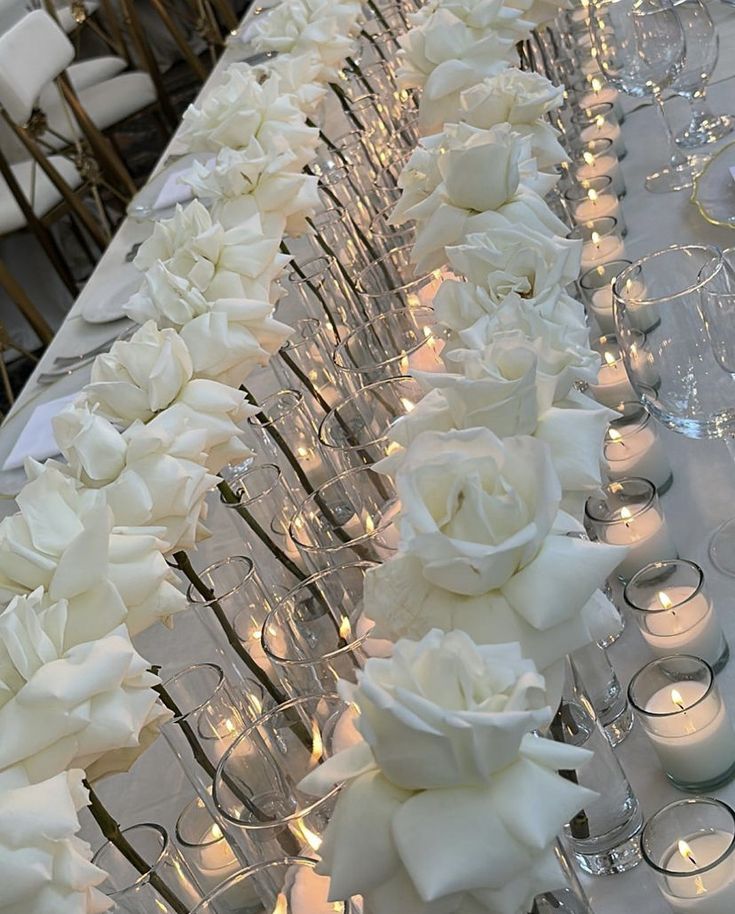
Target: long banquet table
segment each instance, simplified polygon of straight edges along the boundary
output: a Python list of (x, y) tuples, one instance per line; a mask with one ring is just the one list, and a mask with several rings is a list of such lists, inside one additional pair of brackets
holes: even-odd
[[(735, 648), (735, 584), (715, 571), (707, 557), (708, 534), (735, 511), (735, 465), (721, 442), (690, 440), (661, 429), (674, 472), (674, 485), (661, 501), (681, 557), (696, 561), (703, 567), (708, 585), (731, 645)], [(653, 196), (643, 188), (644, 176), (661, 164), (665, 146), (660, 121), (650, 105), (622, 99), (628, 115), (622, 129), (629, 155), (621, 162), (628, 192), (622, 205), (628, 229), (625, 254), (630, 260), (675, 243), (693, 242), (710, 243), (725, 247), (735, 244), (735, 232), (708, 224), (689, 200), (689, 191)], [(38, 387), (35, 378), (50, 367), (56, 356), (80, 353), (110, 338), (123, 329), (124, 323), (90, 325), (80, 316), (85, 303), (127, 283), (134, 269), (124, 259), (132, 245), (147, 238), (152, 226), (126, 218), (0, 431), (0, 466), (36, 405), (80, 389), (89, 377), (88, 366), (49, 386)], [(147, 821), (158, 822), (172, 830), (176, 817), (193, 793), (162, 738), (136, 764), (133, 776), (115, 776), (100, 784), (100, 794), (124, 825)], [(645, 914), (666, 914), (668, 907), (658, 892), (651, 874), (643, 864), (624, 875), (583, 880), (596, 914), (633, 911)], [(178, 616), (173, 632), (160, 626), (148, 630), (136, 640), (143, 655), (162, 666), (164, 675), (190, 662), (206, 659), (211, 651), (202, 630), (189, 612)], [(616, 751), (647, 816), (671, 800), (682, 796), (665, 778), (638, 724)], [(709, 0), (710, 11), (719, 28), (721, 53), (708, 96), (715, 112), (735, 112), (735, 9), (717, 0)], [(633, 673), (651, 657), (632, 619), (619, 639), (610, 649), (610, 658), (625, 689)], [(219, 556), (241, 553), (246, 548), (238, 528), (213, 510), (212, 538), (201, 544), (194, 559), (200, 569)], [(23, 482), (22, 471), (0, 472), (0, 516), (16, 510), (12, 498)], [(216, 85), (228, 63), (247, 57), (247, 48), (238, 42), (230, 44), (202, 91), (202, 95)], [(735, 718), (735, 657), (717, 678), (731, 714)], [(666, 106), (676, 124), (682, 125), (687, 113), (683, 99), (671, 99)], [(273, 382), (268, 369), (255, 379), (255, 391), (262, 394)], [(714, 794), (735, 807), (735, 782)], [(94, 829), (87, 821), (83, 836), (98, 845)], [(177, 150), (175, 137), (161, 161)], [(735, 133), (719, 144), (735, 141)]]

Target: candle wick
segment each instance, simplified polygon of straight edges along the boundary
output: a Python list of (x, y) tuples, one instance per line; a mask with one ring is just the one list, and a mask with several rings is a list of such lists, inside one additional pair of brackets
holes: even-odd
[(695, 868), (699, 867), (696, 860), (690, 850), (689, 853), (686, 855), (688, 860), (690, 861)]

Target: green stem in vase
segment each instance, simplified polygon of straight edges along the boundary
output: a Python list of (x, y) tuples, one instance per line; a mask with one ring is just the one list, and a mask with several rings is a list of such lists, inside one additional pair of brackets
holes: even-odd
[[(221, 627), (230, 645), (249, 671), (268, 693), (276, 703), (280, 704), (287, 700), (287, 696), (271, 680), (265, 671), (260, 668), (247, 651), (235, 632), (213, 590), (207, 586), (195, 570), (187, 554), (183, 551), (179, 551), (173, 554), (174, 567), (178, 569), (187, 579), (193, 587), (204, 599), (211, 608)], [(231, 493), (238, 502), (237, 496)]]
[(342, 151), (322, 130), (317, 124), (307, 117), (305, 120), (307, 125), (318, 130), (319, 137), (322, 143), (341, 160), (341, 162), (345, 165), (349, 164)]
[(189, 914), (190, 909), (152, 868), (152, 867), (129, 842), (121, 829), (119, 824), (107, 810), (87, 780), (82, 781), (89, 794), (89, 808), (102, 834), (119, 852), (131, 865), (140, 874), (147, 877), (150, 884), (166, 902), (176, 914)]
[(328, 83), (329, 86), (337, 98), (345, 116), (350, 120), (357, 129), (361, 131), (365, 131), (365, 127), (356, 116), (352, 110), (348, 99), (343, 89), (337, 83)]
[(291, 258), (294, 271), (304, 282), (320, 303), (327, 317), (337, 342), (341, 339), (337, 323), (332, 313), (323, 296), (312, 280), (310, 280), (294, 258), (283, 240), (280, 246), (280, 251)]
[(368, 8), (372, 11), (376, 19), (378, 19), (386, 30), (390, 32), (390, 27), (382, 12), (374, 1), (375, 0), (367, 0), (367, 4)]

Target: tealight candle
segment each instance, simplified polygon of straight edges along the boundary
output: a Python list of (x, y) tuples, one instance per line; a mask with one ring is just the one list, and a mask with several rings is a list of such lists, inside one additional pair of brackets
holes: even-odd
[(652, 660), (634, 676), (629, 686), (629, 700), (635, 709), (667, 776), (679, 788), (696, 791), (713, 789), (729, 781), (735, 774), (735, 731), (729, 719), (715, 682), (713, 669), (703, 659), (687, 654), (677, 654)]
[(680, 559), (669, 561), (652, 563), (635, 574), (624, 588), (624, 599), (633, 611), (644, 639), (655, 655), (664, 656), (676, 653), (687, 653), (704, 659), (717, 674), (729, 660), (729, 648), (720, 624), (704, 585), (704, 572), (695, 563)]
[(626, 188), (622, 172), (617, 157), (612, 150), (612, 144), (610, 140), (604, 138), (588, 142), (582, 149), (575, 171), (577, 181), (582, 184), (596, 177), (607, 176), (611, 178), (612, 191), (619, 197), (625, 195)]
[(613, 335), (604, 335), (592, 343), (592, 347), (600, 352), (602, 361), (596, 382), (589, 382), (589, 393), (602, 404), (614, 409), (619, 403), (634, 400), (636, 396), (631, 385), (617, 342), (617, 338)]
[(621, 211), (618, 199), (613, 193), (605, 193), (601, 194), (593, 187), (588, 187), (586, 191), (586, 198), (576, 205), (573, 212), (574, 218), (578, 224), (604, 217), (611, 217), (621, 222)]
[(619, 403), (615, 408), (624, 413), (621, 417), (612, 421), (608, 429), (603, 447), (604, 461), (604, 468), (609, 479), (614, 480), (630, 476), (648, 479), (653, 483), (660, 495), (669, 490), (673, 480), (672, 471), (664, 448), (647, 411), (641, 407), (640, 402)]
[(580, 134), (580, 139), (584, 144), (593, 140), (605, 138), (610, 140), (612, 144), (612, 149), (619, 159), (624, 157), (627, 151), (623, 139), (620, 125), (605, 118), (604, 114), (597, 114), (589, 124), (581, 129)]
[(581, 255), (581, 268), (586, 271), (595, 266), (603, 265), (608, 262), (620, 260), (625, 255), (625, 248), (622, 239), (616, 235), (601, 236), (597, 231), (592, 231), (590, 240), (584, 243)]
[(612, 286), (612, 280), (631, 264), (629, 260), (615, 260), (603, 265), (599, 265), (583, 273), (580, 278), (579, 282), (582, 295), (586, 303), (589, 315), (594, 318), (598, 325), (601, 333), (607, 336), (615, 333)]
[(657, 811), (647, 822), (641, 836), (641, 846), (643, 857), (655, 873), (660, 891), (675, 914), (721, 914), (735, 909), (735, 813), (727, 804), (709, 797), (699, 797), (678, 800)]
[(616, 569), (617, 577), (627, 582), (641, 568), (654, 562), (678, 558), (678, 553), (669, 533), (653, 484), (648, 480), (630, 477), (609, 483), (601, 489), (601, 494), (590, 496), (585, 504), (585, 524), (589, 533), (599, 541), (612, 545), (629, 546), (628, 553)]
[(581, 97), (579, 103), (582, 108), (589, 108), (598, 104), (611, 104), (614, 113), (616, 117), (621, 123), (624, 118), (624, 115), (618, 91), (611, 87), (604, 85), (603, 81), (597, 76), (592, 76), (589, 81), (590, 91)]

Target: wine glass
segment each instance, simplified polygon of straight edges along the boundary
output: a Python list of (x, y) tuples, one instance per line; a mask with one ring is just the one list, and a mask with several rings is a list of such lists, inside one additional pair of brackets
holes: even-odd
[(689, 160), (676, 145), (663, 110), (662, 91), (671, 85), (683, 68), (686, 51), (685, 32), (670, 0), (595, 0), (590, 9), (589, 27), (597, 54), (598, 65), (609, 82), (617, 88), (637, 98), (651, 97), (660, 110), (669, 144), (670, 158), (669, 165), (646, 178), (646, 188), (652, 192), (668, 192), (693, 186), (693, 170)]
[(673, 0), (675, 10), (685, 33), (686, 47), (686, 59), (683, 68), (671, 85), (672, 91), (688, 100), (691, 113), (689, 124), (675, 137), (678, 145), (687, 148), (697, 147), (715, 142), (730, 133), (735, 125), (735, 117), (727, 114), (714, 115), (706, 101), (707, 85), (718, 60), (719, 46), (719, 37), (707, 7), (701, 0)]
[[(732, 268), (735, 259), (730, 252), (725, 256), (713, 245), (676, 245), (644, 257), (621, 272), (613, 282), (613, 299), (618, 340), (627, 372), (636, 395), (651, 414), (669, 428), (692, 438), (723, 438), (735, 459), (735, 272)], [(710, 544), (710, 557), (717, 569), (735, 577), (735, 518), (726, 522), (715, 532)]]

